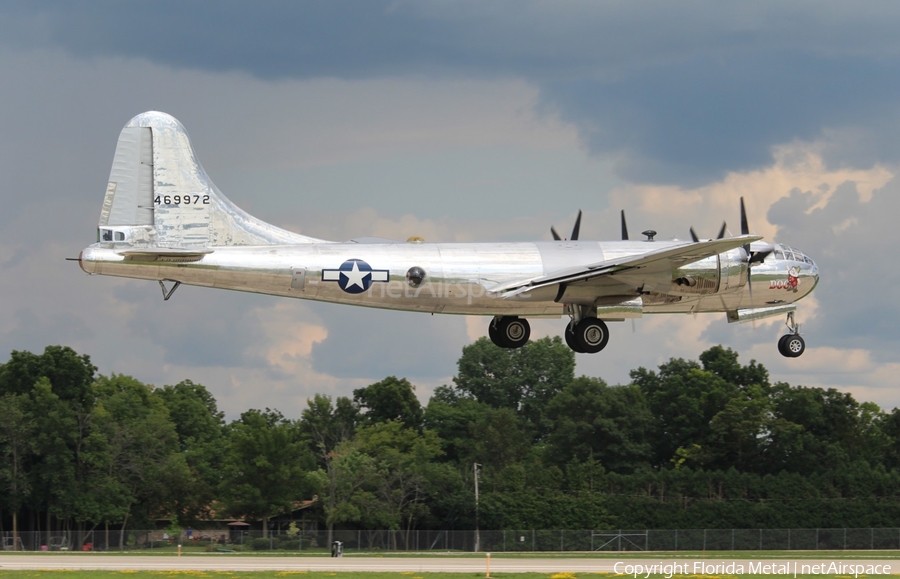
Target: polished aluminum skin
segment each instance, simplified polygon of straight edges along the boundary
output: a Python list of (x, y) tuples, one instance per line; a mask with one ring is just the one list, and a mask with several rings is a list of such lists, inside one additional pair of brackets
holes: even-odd
[(330, 243), (281, 229), (250, 216), (229, 201), (213, 184), (197, 159), (185, 128), (174, 118), (161, 112), (147, 112), (133, 118), (122, 131), (102, 208), (97, 242), (82, 251), (79, 265), (88, 273), (159, 281), (390, 309), (437, 313), (527, 317), (592, 316), (610, 321), (654, 313), (725, 312), (729, 321), (746, 321), (793, 311), (793, 303), (810, 293), (818, 281), (818, 266), (803, 253), (779, 244), (761, 263), (748, 264), (747, 244), (757, 245), (761, 237), (748, 235), (705, 241), (560, 241), (516, 243), (432, 243), (366, 239)]

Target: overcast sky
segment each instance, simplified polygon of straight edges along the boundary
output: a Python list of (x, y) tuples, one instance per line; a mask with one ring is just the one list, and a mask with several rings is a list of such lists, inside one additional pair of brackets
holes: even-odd
[[(737, 229), (739, 196), (746, 198), (752, 231), (802, 249), (820, 264), (821, 284), (797, 311), (809, 349), (801, 359), (786, 360), (775, 351), (783, 320), (744, 325), (727, 324), (724, 315), (652, 317), (613, 325), (610, 346), (598, 355), (578, 355), (578, 372), (622, 384), (637, 366), (654, 367), (672, 357), (692, 358), (719, 342), (767, 366), (774, 381), (837, 388), (890, 409), (900, 405), (900, 269), (894, 264), (900, 233), (900, 4), (893, 2), (501, 2), (358, 1), (288, 2), (35, 2), (0, 2), (0, 355), (62, 343), (90, 356), (102, 373), (123, 372), (159, 386), (190, 379), (208, 386), (230, 418), (251, 407), (272, 407), (296, 418), (312, 394), (344, 395), (391, 374), (411, 379), (424, 401), (437, 385), (451, 381), (462, 346), (486, 334), (487, 319), (388, 312), (188, 287), (164, 303), (157, 283), (88, 276), (65, 260), (93, 241), (118, 133), (128, 120), (144, 110), (163, 110), (182, 120), (209, 175), (231, 200), (261, 219), (313, 236), (337, 240), (369, 235), (444, 241), (549, 240), (549, 225), (568, 231), (579, 207), (585, 211), (582, 238), (617, 238), (619, 208), (627, 211), (631, 230), (656, 229), (660, 238), (687, 237), (690, 225), (711, 237), (724, 219)], [(532, 336), (560, 335), (566, 321), (534, 321)]]

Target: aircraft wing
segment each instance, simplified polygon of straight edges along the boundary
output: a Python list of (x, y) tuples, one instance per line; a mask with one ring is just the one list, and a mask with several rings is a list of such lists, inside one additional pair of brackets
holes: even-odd
[(684, 265), (734, 249), (762, 239), (762, 236), (749, 235), (696, 242), (690, 242), (645, 253), (607, 260), (581, 267), (569, 268), (538, 277), (505, 284), (491, 289), (491, 293), (501, 294), (505, 299), (548, 286), (581, 282), (627, 272), (629, 280), (624, 283), (637, 287), (642, 284), (633, 282), (636, 275), (640, 276), (639, 270), (656, 273), (673, 270)]

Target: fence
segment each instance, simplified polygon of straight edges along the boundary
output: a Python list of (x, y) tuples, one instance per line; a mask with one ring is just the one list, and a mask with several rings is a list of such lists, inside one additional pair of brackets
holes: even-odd
[[(828, 550), (900, 550), (900, 528), (824, 529), (700, 529), (678, 530), (553, 530), (447, 531), (424, 530), (396, 531), (334, 530), (333, 540), (341, 541), (345, 552), (415, 551), (420, 552), (523, 552), (574, 551), (586, 552), (617, 551)], [(160, 549), (175, 549), (178, 543), (191, 550), (224, 551), (266, 551), (270, 550), (326, 552), (329, 548), (327, 531), (304, 532), (298, 535), (272, 531), (264, 538), (261, 531), (196, 530), (189, 541), (183, 532), (180, 537), (169, 537), (164, 530), (126, 530), (123, 537), (118, 530), (95, 530), (83, 532), (20, 532), (15, 539), (11, 532), (0, 532), (0, 544), (4, 550), (49, 551), (94, 551)]]

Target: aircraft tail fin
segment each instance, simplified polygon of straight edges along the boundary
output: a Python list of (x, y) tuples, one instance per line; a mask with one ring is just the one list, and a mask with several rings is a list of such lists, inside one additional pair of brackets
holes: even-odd
[(99, 222), (98, 241), (113, 241), (126, 242), (137, 247), (182, 248), (316, 243), (322, 241), (276, 227), (251, 216), (229, 201), (217, 188), (198, 161), (186, 131), (180, 122), (168, 114), (152, 111), (135, 116), (123, 129), (119, 138)]

